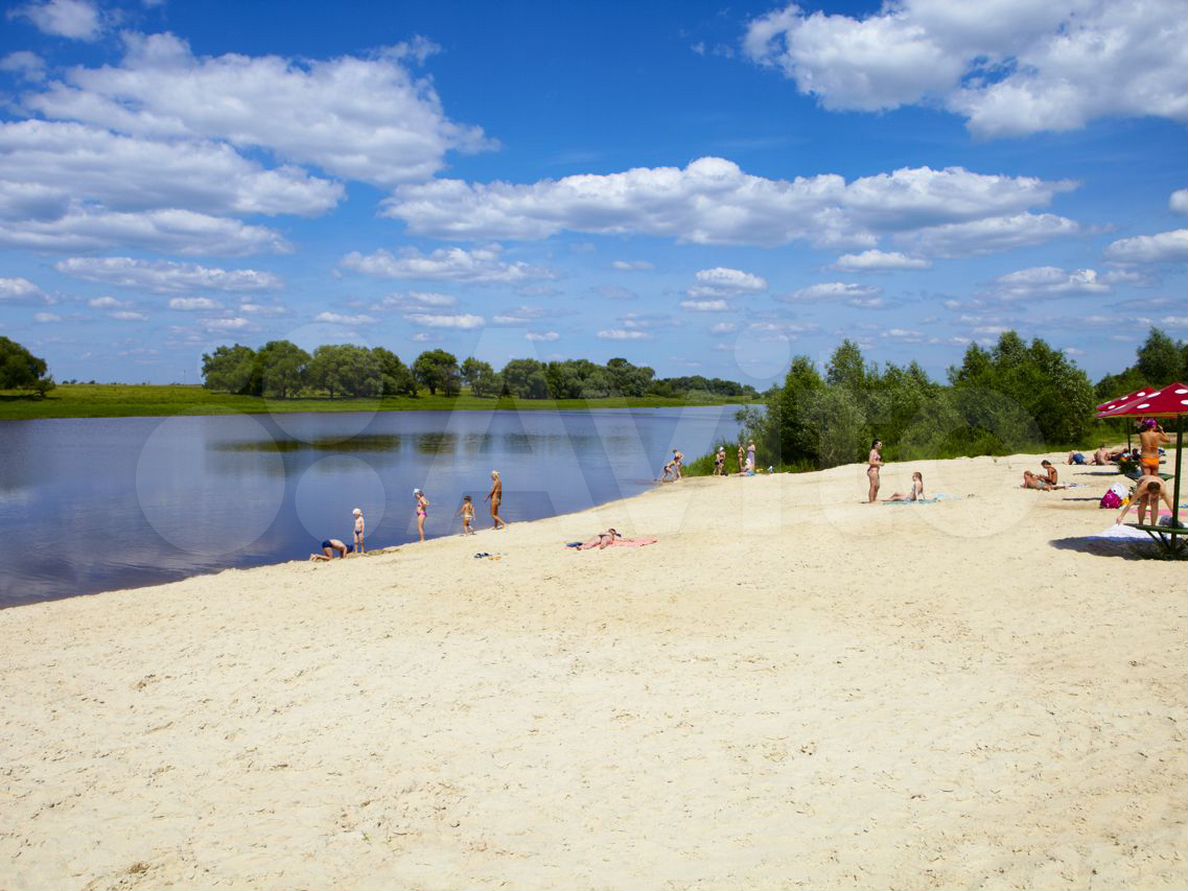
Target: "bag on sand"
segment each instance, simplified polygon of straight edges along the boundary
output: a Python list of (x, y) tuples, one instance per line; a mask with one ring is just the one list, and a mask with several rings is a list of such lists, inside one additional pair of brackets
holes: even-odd
[(1102, 497), (1100, 501), (1100, 508), (1107, 509), (1119, 509), (1122, 505), (1122, 499), (1115, 490), (1109, 489)]

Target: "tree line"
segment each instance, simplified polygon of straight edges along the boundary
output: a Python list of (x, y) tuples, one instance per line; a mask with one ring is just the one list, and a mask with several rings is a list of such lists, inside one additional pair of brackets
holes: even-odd
[(1094, 432), (1094, 410), (1101, 401), (1150, 384), (1161, 385), (1188, 378), (1188, 345), (1176, 341), (1155, 328), (1138, 351), (1136, 365), (1117, 375), (1108, 375), (1095, 387), (1074, 361), (1039, 338), (1027, 343), (1014, 331), (1004, 332), (990, 349), (971, 343), (958, 366), (949, 367), (946, 384), (932, 380), (917, 363), (878, 366), (866, 360), (857, 344), (845, 339), (821, 370), (806, 356), (795, 357), (782, 384), (765, 393), (765, 410), (748, 407), (738, 412), (744, 438), (753, 438), (767, 462), (795, 469), (821, 469), (863, 460), (876, 437), (885, 443), (885, 456), (896, 461), (1035, 451), (1045, 447), (1084, 445)]
[(289, 341), (267, 342), (258, 350), (239, 344), (219, 347), (202, 358), (203, 385), (210, 390), (283, 399), (306, 395), (337, 397), (416, 396), (423, 390), (447, 396), (458, 396), (465, 385), (475, 397), (488, 398), (511, 396), (524, 399), (593, 399), (614, 396), (638, 397), (651, 396), (756, 399), (759, 395), (755, 388), (732, 381), (696, 376), (657, 379), (653, 368), (635, 365), (622, 358), (613, 358), (603, 366), (584, 359), (543, 362), (533, 359), (512, 359), (498, 372), (491, 364), (469, 356), (462, 362), (443, 348), (424, 351), (408, 366), (392, 351), (382, 347), (368, 348), (349, 344), (320, 346), (311, 354)]

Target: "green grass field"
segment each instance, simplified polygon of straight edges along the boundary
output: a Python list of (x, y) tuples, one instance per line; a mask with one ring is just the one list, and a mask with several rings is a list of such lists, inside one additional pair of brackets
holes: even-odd
[(283, 400), (215, 393), (196, 386), (166, 385), (78, 385), (60, 385), (41, 400), (24, 393), (0, 391), (0, 421), (63, 418), (155, 417), (211, 415), (238, 413), (356, 412), (367, 411), (575, 410), (622, 408), (651, 408), (735, 404), (738, 400), (679, 399), (654, 397), (583, 400), (535, 400), (479, 398), (466, 394), (456, 397), (422, 395), (418, 398), (348, 399), (311, 398)]

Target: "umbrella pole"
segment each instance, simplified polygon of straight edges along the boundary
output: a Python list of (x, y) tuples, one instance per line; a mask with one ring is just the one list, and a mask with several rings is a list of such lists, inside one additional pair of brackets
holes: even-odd
[(1177, 448), (1175, 464), (1175, 474), (1173, 486), (1173, 500), (1172, 523), (1173, 529), (1179, 525), (1180, 486), (1180, 478), (1183, 446), (1182, 442), (1184, 415), (1177, 417), (1177, 431), (1176, 444)]

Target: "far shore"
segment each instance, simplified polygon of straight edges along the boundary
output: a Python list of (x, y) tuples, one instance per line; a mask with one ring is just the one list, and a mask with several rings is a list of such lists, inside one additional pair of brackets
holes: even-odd
[[(884, 494), (905, 490), (919, 470), (934, 504), (866, 505), (862, 465), (814, 473), (690, 479), (587, 511), (325, 563), (302, 561), (0, 611), (0, 803), (0, 886), (6, 889), (211, 887), (610, 888), (1182, 888), (1188, 864), (1188, 684), (1182, 666), (1188, 635), (1183, 562), (1138, 559), (1127, 548), (1097, 551), (1089, 538), (1111, 528), (1116, 514), (1095, 504), (1112, 479), (1108, 468), (1060, 467), (1061, 479), (1079, 487), (1050, 493), (1018, 488), (1043, 455), (894, 463), (884, 469)], [(565, 546), (611, 527), (655, 545), (579, 552)]]
[(196, 385), (71, 384), (58, 386), (41, 399), (31, 394), (11, 391), (0, 392), (0, 420), (139, 417), (202, 416), (245, 413), (262, 414), (436, 411), (575, 411), (638, 408), (671, 408), (749, 404), (739, 399), (713, 398), (624, 397), (567, 400), (476, 397), (466, 393), (456, 397), (424, 394), (417, 397), (277, 399), (213, 392)]

